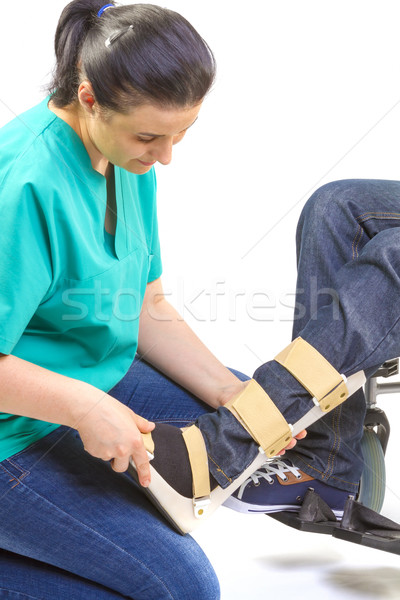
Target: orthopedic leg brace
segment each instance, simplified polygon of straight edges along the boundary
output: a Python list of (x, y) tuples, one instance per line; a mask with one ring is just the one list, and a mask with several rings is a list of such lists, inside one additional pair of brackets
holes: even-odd
[[(145, 491), (151, 500), (180, 533), (184, 534), (194, 530), (203, 519), (211, 515), (247, 478), (265, 462), (266, 458), (271, 458), (287, 446), (293, 437), (343, 402), (366, 382), (362, 371), (347, 378), (339, 373), (319, 352), (306, 341), (299, 337), (274, 358), (312, 395), (314, 406), (295, 423), (289, 424), (264, 390), (253, 378), (242, 392), (229, 402), (225, 406), (259, 446), (259, 451), (254, 460), (231, 484), (224, 488), (218, 485), (211, 490), (207, 449), (200, 429), (195, 425), (182, 429), (182, 436), (186, 446), (190, 464), (192, 479), (192, 498), (188, 498), (176, 491), (150, 463), (152, 480), (150, 486)], [(144, 434), (143, 439), (150, 458), (152, 460), (158, 451), (151, 434)]]

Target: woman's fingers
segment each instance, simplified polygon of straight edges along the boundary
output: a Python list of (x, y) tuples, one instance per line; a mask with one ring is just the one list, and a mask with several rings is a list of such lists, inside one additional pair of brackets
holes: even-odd
[(307, 434), (307, 430), (303, 430), (293, 438), (292, 439), (288, 445), (280, 452), (277, 454), (280, 456), (284, 455), (286, 450), (288, 450), (292, 449), (296, 445), (297, 441), (305, 438)]
[(111, 466), (115, 472), (124, 472), (128, 469), (131, 456), (136, 467), (139, 483), (146, 488), (150, 482), (150, 468), (148, 455), (144, 445), (142, 434), (150, 433), (154, 429), (155, 424), (138, 415), (117, 400), (110, 396), (106, 396), (103, 402), (87, 413), (86, 417), (80, 421), (78, 430), (86, 451), (93, 456), (106, 461), (111, 461)]
[(302, 430), (301, 432), (294, 437), (298, 440), (304, 439), (307, 435), (307, 431), (306, 430)]
[(134, 417), (135, 419), (136, 425), (141, 433), (147, 433), (151, 432), (154, 428), (155, 427), (155, 423), (144, 418), (134, 413)]
[(148, 487), (151, 480), (149, 459), (145, 448), (143, 444), (141, 449), (136, 449), (132, 454), (132, 458), (135, 464), (138, 475), (140, 485), (144, 487)]
[(281, 456), (285, 454), (286, 450), (290, 450), (291, 449), (296, 445), (297, 441), (294, 437), (289, 444), (277, 454), (279, 455), (277, 456)]
[(120, 473), (124, 472), (128, 469), (129, 463), (129, 458), (125, 457), (123, 458), (115, 458), (111, 460), (111, 465), (113, 470)]
[[(131, 455), (136, 467), (140, 484), (144, 487), (148, 487), (151, 479), (149, 460), (142, 438), (134, 444), (133, 450)], [(147, 420), (135, 413), (135, 422), (140, 433), (149, 433), (155, 428), (155, 423)]]
[(111, 460), (111, 465), (114, 471), (122, 473), (128, 469), (131, 456), (132, 458), (137, 472), (140, 485), (147, 487), (150, 483), (151, 476), (150, 475), (150, 468), (148, 455), (140, 435), (134, 439), (129, 449), (119, 455)]

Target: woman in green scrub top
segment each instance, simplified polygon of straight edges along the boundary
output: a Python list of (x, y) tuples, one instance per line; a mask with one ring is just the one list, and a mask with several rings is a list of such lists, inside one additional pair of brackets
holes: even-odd
[(153, 430), (155, 421), (168, 421), (180, 426), (217, 407), (240, 388), (244, 375), (226, 369), (203, 345), (163, 296), (156, 208), (155, 163), (169, 164), (173, 148), (193, 125), (216, 72), (211, 50), (188, 22), (175, 12), (146, 4), (115, 6), (100, 0), (73, 0), (61, 14), (55, 38), (57, 65), (48, 98), (0, 130), (1, 248), (0, 275), (0, 518), (0, 590), (10, 598), (53, 600), (78, 599), (213, 600), (219, 598), (219, 584), (210, 563), (192, 538), (178, 536), (148, 502), (126, 471), (132, 455), (143, 487), (149, 483), (149, 462), (140, 434)]

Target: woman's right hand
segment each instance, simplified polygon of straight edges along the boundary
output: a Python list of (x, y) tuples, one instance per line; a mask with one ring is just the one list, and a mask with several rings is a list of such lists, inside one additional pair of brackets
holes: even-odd
[(140, 484), (146, 488), (150, 482), (150, 469), (148, 455), (143, 443), (141, 433), (149, 433), (154, 429), (155, 424), (139, 416), (126, 406), (108, 394), (104, 394), (94, 405), (81, 415), (74, 427), (79, 433), (86, 451), (94, 457), (107, 461), (112, 461), (112, 468), (118, 472), (125, 472), (128, 467), (131, 456), (136, 466)]

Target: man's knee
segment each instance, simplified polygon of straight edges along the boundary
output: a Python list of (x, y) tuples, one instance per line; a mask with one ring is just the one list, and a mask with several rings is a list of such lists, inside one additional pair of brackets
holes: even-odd
[(300, 221), (311, 218), (315, 218), (319, 220), (327, 218), (337, 209), (342, 210), (347, 204), (355, 199), (360, 193), (360, 188), (363, 184), (362, 180), (353, 180), (342, 180), (330, 182), (320, 187), (314, 192), (306, 203), (301, 214)]
[(306, 203), (300, 216), (297, 228), (297, 240), (299, 244), (303, 234), (325, 230), (329, 234), (341, 231), (345, 223), (350, 226), (357, 225), (357, 219), (364, 211), (375, 210), (369, 206), (375, 206), (373, 199), (381, 182), (373, 180), (349, 179), (334, 181), (323, 185), (314, 192)]

